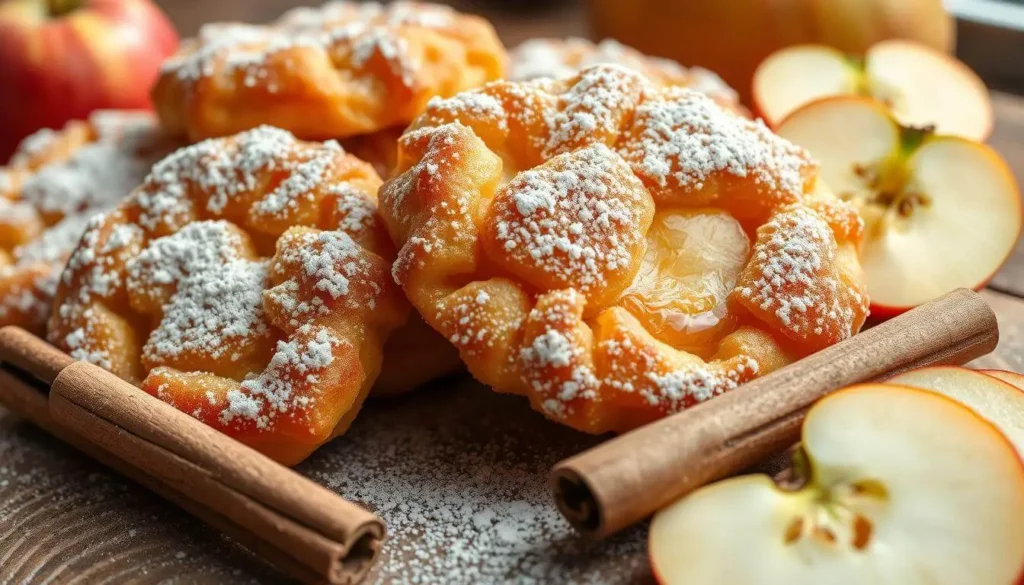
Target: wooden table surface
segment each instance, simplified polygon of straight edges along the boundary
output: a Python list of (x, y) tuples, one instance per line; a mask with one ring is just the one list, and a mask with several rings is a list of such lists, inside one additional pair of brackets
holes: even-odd
[[(532, 574), (538, 583), (568, 581), (614, 583), (650, 583), (641, 527), (600, 546), (580, 542), (562, 527), (551, 528), (545, 484), (547, 468), (562, 457), (586, 448), (597, 440), (557, 427), (530, 411), (524, 400), (492, 394), (468, 379), (456, 377), (402, 398), (369, 404), (349, 434), (327, 446), (299, 468), (303, 472), (346, 495), (391, 492), (386, 501), (401, 507), (419, 484), (438, 490), (480, 491), (473, 478), (500, 470), (503, 479), (515, 484), (514, 513), (543, 519), (543, 540), (531, 544), (515, 574)], [(278, 583), (287, 581), (266, 564), (177, 509), (0, 409), (0, 585), (31, 583)], [(999, 316), (1002, 337), (997, 352), (978, 361), (977, 366), (1024, 370), (1024, 243), (984, 294)], [(233, 19), (256, 22), (268, 20), (293, 3), (280, 0), (248, 1), (168, 0), (164, 5), (184, 35), (193, 33), (204, 20)], [(512, 45), (529, 36), (585, 34), (586, 24), (577, 3), (571, 1), (524, 14), (489, 12), (506, 44)], [(996, 129), (991, 142), (1006, 158), (1020, 183), (1024, 181), (1024, 99), (995, 93)], [(410, 550), (392, 550), (370, 582), (392, 583), (424, 581), (425, 576), (408, 557)], [(386, 475), (359, 456), (364, 445), (388, 442), (390, 452), (401, 453), (386, 464), (396, 466), (410, 495), (385, 482)], [(436, 448), (452, 459), (427, 466), (410, 464), (409, 460)], [(418, 522), (442, 522), (408, 513), (402, 528), (415, 531)], [(362, 475), (382, 484), (352, 487)], [(479, 568), (465, 567), (466, 574), (479, 574)], [(454, 551), (438, 550), (433, 554), (450, 555)], [(406, 429), (398, 434), (381, 429)], [(546, 446), (537, 448), (538, 436)]]

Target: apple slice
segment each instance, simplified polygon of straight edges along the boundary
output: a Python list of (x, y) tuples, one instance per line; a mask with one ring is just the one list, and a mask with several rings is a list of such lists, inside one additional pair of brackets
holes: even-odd
[(795, 112), (777, 128), (778, 134), (804, 147), (821, 163), (821, 178), (841, 197), (857, 205), (867, 226), (861, 256), (873, 313), (885, 316), (898, 313), (960, 287), (981, 289), (1012, 252), (1021, 230), (1021, 201), (1018, 187), (1004, 160), (990, 147), (958, 137), (936, 135), (930, 131), (900, 126), (884, 106), (868, 98), (841, 96), (814, 101)]
[(794, 459), (805, 483), (797, 489), (783, 489), (766, 476), (738, 477), (702, 488), (658, 513), (651, 524), (649, 550), (654, 573), (662, 585), (966, 585), (1013, 585), (1024, 575), (1024, 464), (1004, 436), (989, 423), (959, 403), (935, 393), (888, 384), (870, 384), (851, 387), (828, 396), (811, 409), (803, 425), (803, 447)]
[(1012, 385), (1022, 391), (1024, 391), (1024, 374), (1004, 370), (986, 369), (984, 370), (978, 370), (985, 374), (996, 378), (1002, 381)]
[(753, 100), (758, 113), (773, 127), (802, 105), (821, 98), (837, 95), (854, 95), (863, 93), (864, 74), (859, 61), (830, 46), (810, 44), (794, 46), (777, 51), (765, 59), (758, 67), (753, 78)]
[(967, 406), (992, 423), (1003, 432), (1021, 454), (1024, 455), (1024, 393), (1018, 387), (981, 372), (953, 366), (939, 366), (917, 369), (894, 377), (888, 382), (924, 389), (945, 395)]
[(786, 48), (771, 55), (758, 67), (753, 79), (753, 98), (758, 111), (770, 125), (775, 126), (804, 104), (823, 97), (838, 95), (857, 95), (875, 98), (888, 106), (902, 124), (914, 126), (935, 126), (939, 133), (957, 135), (981, 141), (991, 134), (993, 116), (991, 104), (986, 86), (971, 69), (951, 56), (921, 44), (900, 40), (890, 40), (873, 45), (861, 59), (823, 45), (803, 45)]
[(856, 95), (865, 93), (863, 68), (860, 61), (830, 46), (810, 44), (792, 46), (775, 52), (765, 59), (756, 69), (753, 79), (752, 99), (757, 112), (770, 126), (774, 127), (801, 106), (821, 98), (837, 95)]

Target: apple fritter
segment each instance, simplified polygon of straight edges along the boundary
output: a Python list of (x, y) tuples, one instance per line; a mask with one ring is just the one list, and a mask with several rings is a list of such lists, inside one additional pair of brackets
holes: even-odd
[(393, 273), (425, 321), (451, 341), (475, 377), (500, 391), (527, 395), (534, 407), (553, 419), (587, 432), (624, 431), (712, 397), (856, 333), (866, 318), (867, 302), (856, 251), (862, 233), (857, 213), (817, 185), (817, 167), (806, 151), (772, 134), (763, 123), (742, 118), (695, 90), (656, 85), (639, 72), (615, 65), (596, 65), (564, 80), (499, 81), (431, 104), (400, 139), (396, 170), (380, 191), (381, 214), (399, 250)]
[(295, 8), (267, 26), (217, 22), (203, 27), (197, 38), (184, 42), (178, 53), (166, 61), (152, 96), (165, 128), (187, 134), (194, 140), (231, 134), (267, 123), (288, 130), (303, 139), (345, 138), (408, 124), (434, 96), (447, 96), (501, 77), (505, 69), (506, 53), (489, 22), (439, 5), (402, 2), (387, 5), (340, 1), (317, 8)]
[(409, 306), (389, 273), (395, 251), (376, 213), (376, 191), (382, 181), (369, 164), (345, 153), (336, 142), (304, 143), (282, 129), (263, 126), (228, 138), (210, 139), (178, 150), (155, 165), (146, 180), (119, 207), (90, 221), (60, 280), (48, 339), (74, 357), (102, 366), (188, 414), (286, 464), (294, 464), (348, 428), (380, 371), (382, 348), (390, 333), (406, 320)]

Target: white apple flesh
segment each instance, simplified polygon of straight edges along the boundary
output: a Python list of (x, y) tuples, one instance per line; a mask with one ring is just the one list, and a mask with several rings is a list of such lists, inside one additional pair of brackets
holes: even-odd
[(996, 378), (1002, 381), (1012, 385), (1024, 392), (1024, 374), (1003, 370), (985, 369), (980, 371), (985, 374)]
[(759, 65), (753, 79), (753, 93), (757, 111), (769, 125), (775, 126), (801, 106), (821, 98), (837, 95), (854, 95), (862, 93), (863, 75), (856, 63), (839, 50), (825, 45), (808, 44), (786, 48), (772, 54)]
[(833, 97), (808, 104), (787, 118), (777, 130), (780, 135), (808, 149), (821, 165), (821, 177), (840, 197), (857, 205), (867, 225), (861, 257), (874, 314), (893, 315), (960, 287), (981, 288), (1011, 254), (1021, 230), (1021, 205), (1018, 187), (1005, 162), (990, 147), (963, 139), (900, 126), (882, 105), (867, 98)]
[(807, 471), (805, 486), (792, 491), (777, 486), (766, 476), (739, 477), (704, 487), (656, 514), (650, 529), (650, 556), (656, 578), (664, 585), (1014, 585), (1024, 573), (1024, 464), (1004, 436), (969, 409), (941, 395), (907, 387), (874, 384), (851, 387), (823, 399), (809, 413), (802, 429)]
[(938, 133), (954, 135), (976, 140), (985, 140), (991, 132), (993, 113), (987, 89), (979, 77), (964, 64), (944, 53), (917, 43), (891, 39), (872, 46), (862, 58), (855, 58), (825, 45), (801, 45), (780, 50), (769, 57), (760, 65), (753, 78), (753, 96), (758, 111), (770, 125), (777, 126), (790, 114), (807, 103), (830, 96), (851, 95), (870, 97), (886, 105), (902, 124), (910, 126), (934, 126)]
[(908, 372), (890, 379), (890, 383), (906, 385), (939, 393), (949, 397), (967, 406), (992, 423), (1003, 432), (1024, 457), (1024, 392), (1014, 386), (985, 373), (957, 367), (929, 367)]
[(993, 114), (987, 88), (978, 76), (963, 63), (946, 54), (916, 43), (898, 40), (892, 40), (877, 44), (868, 51), (865, 60), (865, 74), (868, 94), (888, 105), (897, 119), (904, 125), (920, 127), (934, 125), (936, 132), (982, 141), (988, 137), (992, 129)]

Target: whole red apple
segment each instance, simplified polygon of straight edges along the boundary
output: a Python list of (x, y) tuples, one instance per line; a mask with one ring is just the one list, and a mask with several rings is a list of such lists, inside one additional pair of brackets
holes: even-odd
[(60, 128), (67, 120), (84, 118), (93, 110), (101, 108), (134, 109), (150, 108), (149, 91), (157, 76), (161, 62), (178, 47), (178, 35), (164, 14), (148, 0), (0, 0), (0, 164), (7, 159), (20, 139), (40, 128)]

